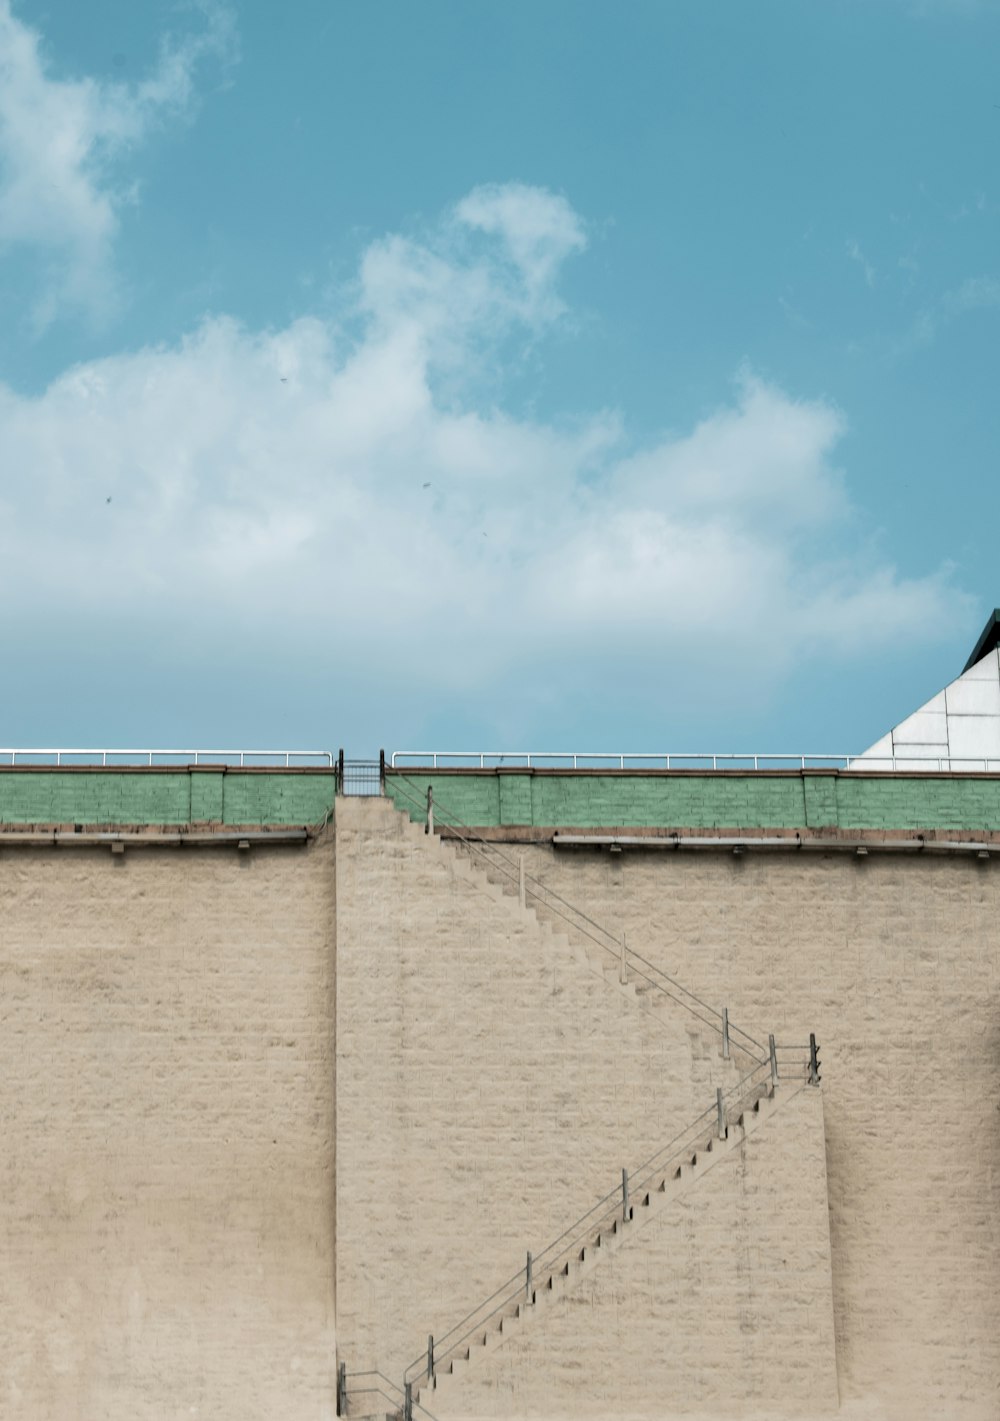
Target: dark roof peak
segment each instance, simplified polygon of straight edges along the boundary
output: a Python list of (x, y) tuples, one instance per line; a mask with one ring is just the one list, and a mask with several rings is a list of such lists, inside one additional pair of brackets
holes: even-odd
[(996, 608), (991, 614), (963, 670), (963, 674), (985, 657), (1000, 644), (1000, 608)]

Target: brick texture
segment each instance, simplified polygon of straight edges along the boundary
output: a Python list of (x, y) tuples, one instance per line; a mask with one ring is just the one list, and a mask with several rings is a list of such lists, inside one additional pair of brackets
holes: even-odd
[(413, 769), (387, 774), (386, 789), (403, 809), (421, 816), (428, 784), (432, 785), (441, 823), (449, 809), (457, 820), (472, 826), (530, 825), (548, 827), (722, 828), (735, 830), (820, 828), (992, 832), (1000, 831), (1000, 775), (873, 773), (824, 771), (607, 773), (483, 771), (445, 772)]
[(308, 849), (132, 851), (23, 849), (0, 851), (0, 1200), (0, 1415), (7, 1421), (237, 1421), (326, 1421), (334, 1414), (333, 1223), (333, 991), (334, 871), (332, 837)]
[(384, 801), (345, 801), (337, 806), (338, 985), (337, 990), (337, 1291), (339, 1348), (349, 1369), (376, 1367), (394, 1379), (425, 1349), (428, 1333), (443, 1334), (579, 1214), (620, 1183), (621, 1169), (639, 1163), (714, 1101), (716, 1085), (733, 1081), (718, 1044), (648, 1011), (522, 912), (447, 847), (425, 837)]
[[(733, 1080), (709, 1034), (604, 975), (587, 952), (523, 912), (455, 851), (409, 824), (386, 801), (338, 801), (337, 827), (307, 849), (66, 850), (0, 847), (0, 1416), (16, 1421), (142, 1421), (158, 1419), (329, 1421), (334, 1409), (336, 1361), (393, 1377), (536, 1251)], [(675, 1413), (812, 1417), (831, 1406), (830, 1302), (841, 1413), (859, 1421), (995, 1421), (1000, 1411), (1000, 870), (994, 860), (831, 854), (621, 853), (518, 844), (529, 871), (617, 931), (648, 958), (759, 1035), (821, 1040), (823, 1090), (794, 1097), (741, 1152), (712, 1171), (567, 1299), (564, 1321), (466, 1376), (444, 1414), (668, 1417)], [(974, 823), (965, 781), (942, 778), (933, 802), (907, 784), (844, 775), (809, 788), (812, 816), (849, 813), (901, 823), (918, 812)], [(52, 774), (48, 803), (62, 822), (85, 819), (64, 780)], [(69, 776), (92, 787), (94, 823), (115, 821), (108, 786)], [(503, 788), (505, 812), (523, 816), (526, 776)], [(825, 1129), (829, 1267), (824, 1260), (820, 1138)], [(500, 793), (501, 776), (467, 777), (479, 804)], [(254, 802), (233, 800), (227, 773), (223, 804), (253, 823)], [(992, 780), (982, 779), (981, 826), (987, 827)], [(268, 799), (259, 817), (293, 810)]]
[(121, 826), (136, 825), (181, 825), (205, 821), (241, 825), (317, 825), (332, 808), (337, 780), (333, 769), (287, 770), (179, 768), (175, 769), (55, 769), (47, 767), (0, 768), (0, 825), (68, 824)]
[(588, 909), (596, 920), (624, 926), (636, 948), (710, 1000), (727, 1003), (734, 1019), (796, 1043), (811, 1028), (821, 1043), (838, 1365), (842, 1401), (897, 1421), (944, 1417), (986, 1421), (1000, 1414), (1000, 993), (1000, 871), (994, 861), (826, 854), (769, 856), (628, 851), (615, 858), (598, 851), (519, 846), (530, 872)]
[(660, 1421), (691, 1413), (805, 1418), (836, 1412), (838, 1396), (830, 1274), (830, 1254), (821, 1092), (802, 1084), (779, 1088), (777, 1106), (762, 1125), (645, 1223), (640, 1208), (623, 1245), (547, 1306), (530, 1310), (511, 1338), (484, 1355), (480, 1349), (455, 1378), (443, 1375), (439, 1389), (425, 1393), (427, 1407), (444, 1421), (454, 1417), (622, 1418), (655, 1416)]

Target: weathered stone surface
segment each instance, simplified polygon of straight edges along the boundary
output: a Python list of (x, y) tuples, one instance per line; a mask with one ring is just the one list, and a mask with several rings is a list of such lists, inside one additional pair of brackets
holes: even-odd
[[(622, 988), (576, 940), (553, 934), (447, 845), (425, 836), (383, 801), (339, 803), (336, 830), (309, 848), (71, 850), (0, 846), (0, 1415), (13, 1421), (149, 1421), (176, 1418), (328, 1420), (335, 1408), (335, 1365), (379, 1366), (392, 1378), (539, 1248), (731, 1083), (715, 1042), (679, 1008)], [(993, 1421), (1000, 1412), (1000, 947), (1000, 882), (994, 861), (881, 855), (607, 852), (500, 844), (533, 872), (756, 1035), (821, 1042), (823, 1090), (792, 1097), (751, 1139), (577, 1285), (533, 1341), (528, 1329), (440, 1395), (442, 1415), (629, 1417), (822, 1415), (831, 1407), (831, 1310), (841, 1414), (853, 1421)], [(822, 1099), (829, 1210), (820, 1207)]]
[(322, 1421), (334, 1414), (333, 1221), (333, 838), (308, 850), (200, 851), (141, 850), (114, 859), (106, 848), (61, 853), (50, 848), (4, 851), (0, 860), (0, 1414), (7, 1421), (190, 1421)]
[(620, 923), (636, 946), (707, 999), (727, 1002), (732, 1019), (797, 1043), (812, 1029), (821, 1043), (838, 1365), (842, 1403), (904, 1421), (948, 1416), (986, 1421), (1000, 1414), (1000, 945), (1000, 877), (993, 862), (893, 856), (718, 854), (607, 853), (523, 847), (528, 870), (589, 909), (598, 921)]
[(372, 1366), (395, 1378), (422, 1351), (429, 1333), (442, 1335), (569, 1222), (620, 1183), (622, 1169), (642, 1160), (714, 1100), (716, 1086), (734, 1080), (717, 1043), (647, 1010), (535, 922), (445, 845), (424, 836), (384, 800), (343, 802), (337, 817), (338, 974), (337, 979), (337, 1289), (339, 1346), (349, 1368)]
[(506, 1340), (427, 1393), (427, 1406), (439, 1417), (666, 1417), (690, 1412), (799, 1418), (837, 1411), (838, 1397), (831, 1286), (824, 1130), (821, 1092), (801, 1084), (779, 1088), (774, 1110), (685, 1190), (643, 1222), (641, 1206), (623, 1244), (547, 1307), (542, 1307)]

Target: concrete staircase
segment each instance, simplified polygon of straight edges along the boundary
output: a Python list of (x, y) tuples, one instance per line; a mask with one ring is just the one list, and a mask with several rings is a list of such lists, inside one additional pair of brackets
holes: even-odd
[(517, 916), (525, 945), (542, 941), (632, 1003), (630, 1008), (662, 1016), (662, 1028), (676, 1037), (686, 1035), (691, 1054), (692, 1091), (708, 1108), (721, 1087), (728, 1104), (724, 1133), (720, 1138), (716, 1113), (711, 1107), (691, 1131), (678, 1137), (681, 1155), (665, 1151), (663, 1165), (641, 1173), (641, 1185), (630, 1193), (629, 1218), (623, 1218), (621, 1199), (595, 1214), (576, 1237), (571, 1228), (565, 1249), (561, 1244), (553, 1267), (542, 1265), (533, 1277), (530, 1300), (517, 1286), (472, 1333), (436, 1356), (434, 1379), (413, 1386), (414, 1416), (432, 1417), (435, 1408), (447, 1403), (449, 1385), (521, 1329), (530, 1328), (543, 1311), (555, 1306), (607, 1258), (636, 1237), (645, 1225), (741, 1143), (782, 1100), (782, 1089), (773, 1087), (766, 1067), (741, 1088), (748, 1059), (734, 1049), (733, 1059), (723, 1061), (721, 1035), (647, 981), (620, 981), (620, 963), (599, 944), (538, 903), (520, 904), (519, 883), (500, 865), (481, 859), (475, 848), (448, 834), (431, 833), (387, 798), (371, 804), (372, 811), (394, 817), (406, 852), (432, 857), (439, 866), (444, 855), (455, 882)]
[(557, 948), (570, 955), (582, 969), (600, 977), (610, 989), (629, 999), (637, 1009), (656, 1013), (666, 1029), (685, 1031), (689, 1039), (697, 1084), (702, 1091), (721, 1085), (727, 1089), (760, 1058), (741, 1047), (739, 1035), (734, 1034), (729, 1062), (722, 1059), (721, 1031), (717, 1031), (659, 986), (653, 974), (627, 966), (625, 983), (621, 981), (620, 962), (613, 953), (534, 895), (523, 907), (520, 903), (516, 869), (491, 855), (492, 846), (467, 842), (453, 834), (428, 833), (424, 825), (411, 819), (405, 809), (393, 809), (402, 819), (407, 842), (427, 852), (445, 853), (451, 858), (455, 876), (468, 882), (478, 892), (505, 906), (511, 913), (521, 915)]
[[(686, 1148), (682, 1159), (673, 1158), (666, 1167), (655, 1172), (639, 1194), (630, 1202), (629, 1217), (607, 1217), (573, 1244), (570, 1251), (551, 1269), (545, 1269), (533, 1280), (532, 1295), (508, 1300), (491, 1318), (436, 1362), (434, 1379), (414, 1389), (414, 1400), (424, 1415), (447, 1407), (450, 1387), (482, 1359), (522, 1330), (533, 1326), (544, 1311), (557, 1306), (584, 1279), (621, 1248), (633, 1243), (646, 1225), (736, 1148), (778, 1108), (785, 1095), (768, 1081), (755, 1087), (741, 1104), (736, 1118), (728, 1123), (723, 1139), (709, 1127)], [(803, 1087), (785, 1086), (785, 1094)]]

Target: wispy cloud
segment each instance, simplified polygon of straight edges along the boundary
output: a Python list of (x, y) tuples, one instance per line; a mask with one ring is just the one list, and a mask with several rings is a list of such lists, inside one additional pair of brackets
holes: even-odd
[[(387, 236), (363, 254), (357, 284), (333, 321), (306, 317), (281, 330), (255, 331), (223, 317), (205, 322), (183, 342), (80, 365), (32, 399), (0, 389), (0, 588), (8, 596), (30, 584), (36, 635), (99, 617), (117, 638), (138, 627), (169, 659), (178, 630), (194, 624), (253, 655), (262, 636), (323, 647), (338, 609), (337, 678), (368, 677), (373, 646), (415, 697), (445, 693), (477, 709), (526, 662), (547, 668), (543, 680), (570, 697), (604, 664), (642, 680), (649, 707), (665, 714), (685, 665), (722, 656), (758, 694), (813, 647), (845, 658), (891, 642), (902, 626), (932, 638), (967, 610), (946, 568), (907, 578), (850, 536), (854, 513), (836, 457), (847, 419), (827, 399), (799, 399), (749, 370), (738, 372), (731, 397), (692, 426), (635, 449), (616, 410), (540, 423), (497, 408), (479, 376), (519, 333), (531, 340), (560, 317), (559, 272), (585, 245), (584, 225), (563, 198), (537, 188), (476, 189), (419, 240)], [(525, 707), (504, 721), (508, 734), (530, 730)]]
[(784, 296), (779, 295), (777, 299), (780, 307), (789, 325), (796, 329), (803, 330), (809, 329), (811, 324), (796, 304)]
[(13, 15), (10, 0), (0, 0), (0, 247), (22, 247), (42, 256), (43, 282), (32, 313), (36, 324), (43, 327), (66, 310), (103, 315), (116, 298), (113, 250), (123, 208), (135, 200), (136, 186), (130, 167), (137, 147), (155, 127), (192, 111), (196, 71), (206, 59), (232, 59), (236, 37), (230, 12), (219, 4), (201, 6), (204, 23), (197, 33), (163, 40), (157, 65), (147, 77), (132, 84), (56, 76), (37, 32)]
[(867, 259), (856, 239), (848, 239), (846, 246), (847, 253), (850, 259), (860, 266), (863, 272), (866, 283), (869, 288), (873, 288), (876, 280), (875, 268)]
[(943, 308), (949, 315), (958, 315), (973, 311), (1000, 307), (1000, 279), (993, 276), (978, 276), (967, 279), (956, 289), (945, 294), (942, 303)]
[(957, 288), (946, 291), (933, 306), (920, 311), (895, 349), (895, 354), (902, 355), (932, 346), (941, 329), (956, 319), (974, 312), (1000, 309), (1000, 278), (988, 274), (965, 279)]

